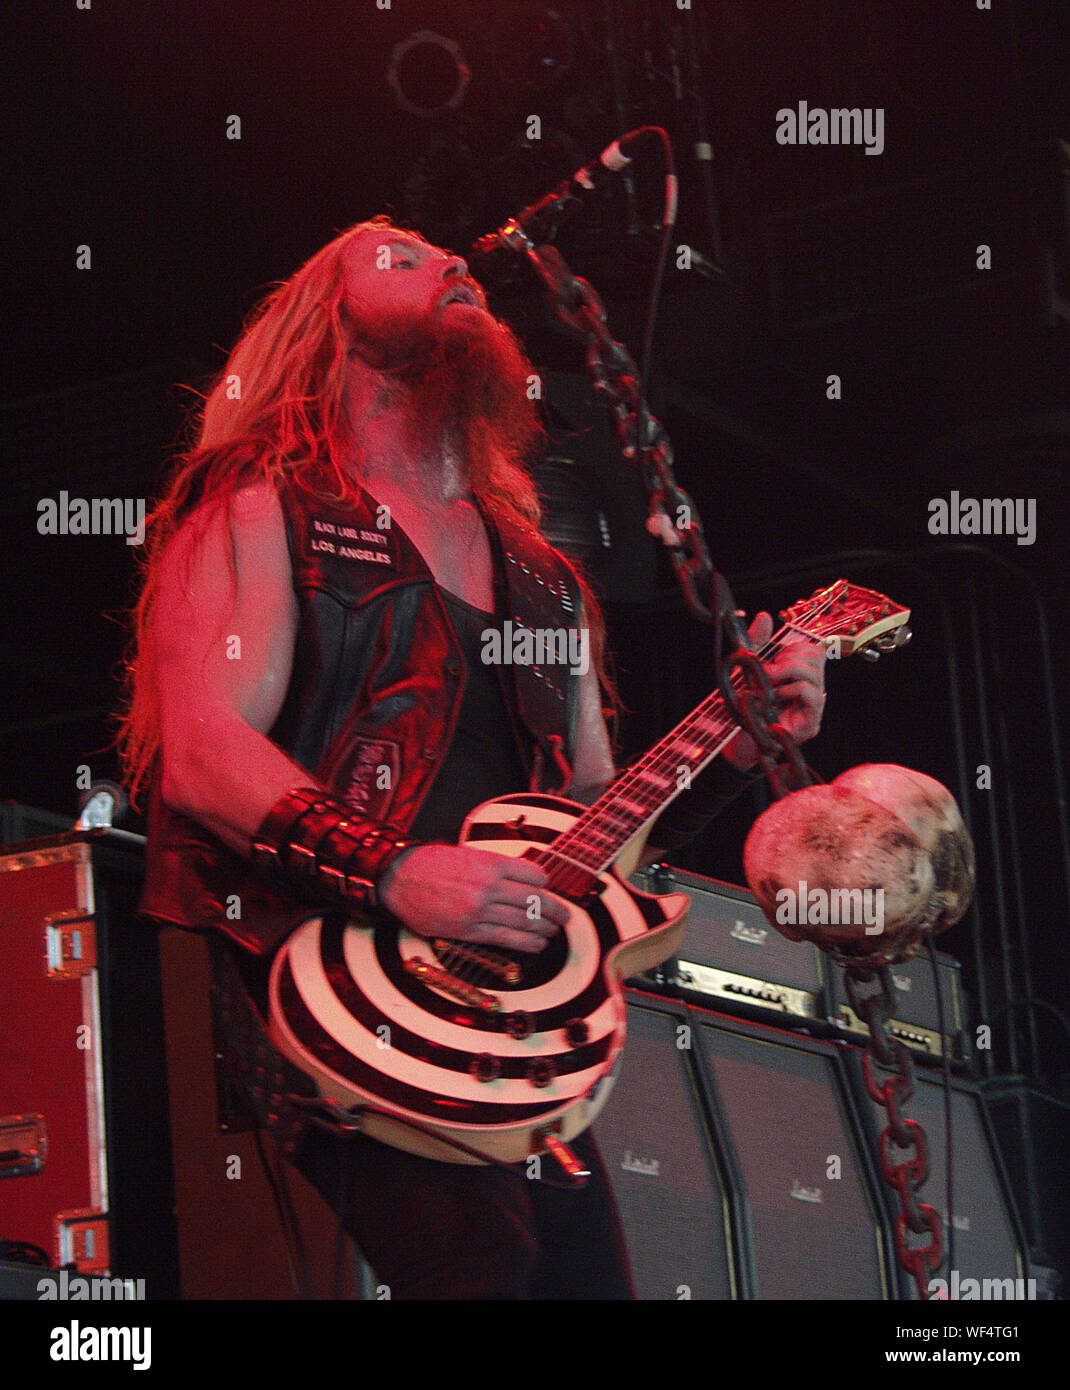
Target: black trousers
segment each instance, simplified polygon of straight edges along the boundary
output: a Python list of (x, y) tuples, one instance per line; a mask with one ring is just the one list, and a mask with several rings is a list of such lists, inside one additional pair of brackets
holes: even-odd
[[(593, 1138), (588, 1132), (574, 1140), (571, 1147), (592, 1171), (583, 1189), (563, 1190), (523, 1176), (491, 1166), (442, 1163), (396, 1150), (358, 1133), (342, 1137), (312, 1126), (303, 1137), (293, 1161), (335, 1210), (342, 1190), (344, 1225), (392, 1299), (634, 1299), (624, 1240), (610, 1183)], [(544, 1166), (557, 1166), (546, 1156)]]

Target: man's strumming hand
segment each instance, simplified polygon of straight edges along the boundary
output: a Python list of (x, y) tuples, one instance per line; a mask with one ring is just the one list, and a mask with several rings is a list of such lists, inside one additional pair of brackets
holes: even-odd
[(540, 951), (567, 919), (568, 909), (561, 900), (541, 891), (549, 879), (544, 869), (531, 861), (464, 846), (430, 844), (411, 849), (390, 866), (377, 886), (379, 901), (411, 930), (426, 937), (444, 937), (532, 953)]

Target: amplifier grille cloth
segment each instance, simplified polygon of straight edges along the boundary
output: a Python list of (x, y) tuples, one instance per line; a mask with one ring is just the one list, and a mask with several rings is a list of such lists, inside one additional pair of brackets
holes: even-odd
[[(878, 1228), (860, 1172), (858, 1154), (836, 1089), (831, 1058), (702, 1024), (696, 1031), (709, 1061), (749, 1197), (759, 1297), (777, 1299), (880, 1299), (882, 1295)], [(838, 1156), (840, 1177), (829, 1177)]]
[(708, 1145), (686, 1053), (677, 1047), (677, 1017), (628, 1002), (628, 1037), (622, 1070), (610, 1099), (594, 1128), (620, 1207), (638, 1298), (648, 1300), (725, 1299), (731, 1296), (723, 1202)]

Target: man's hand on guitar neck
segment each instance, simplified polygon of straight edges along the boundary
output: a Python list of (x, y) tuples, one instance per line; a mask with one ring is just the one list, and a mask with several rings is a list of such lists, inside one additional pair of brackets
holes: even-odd
[(545, 870), (531, 861), (465, 846), (431, 844), (413, 848), (392, 864), (378, 884), (379, 901), (411, 930), (422, 936), (461, 940), (529, 953), (538, 953), (567, 920), (568, 909), (561, 900), (539, 891), (549, 881)]
[[(786, 639), (773, 657), (764, 663), (773, 690), (782, 703), (778, 721), (799, 744), (812, 739), (819, 730), (825, 706), (825, 648), (800, 636)], [(723, 756), (738, 768), (745, 770), (754, 766), (758, 759), (758, 751), (751, 737), (742, 730), (724, 750)], [(754, 618), (748, 630), (752, 647), (757, 651), (769, 640), (775, 626), (770, 613), (761, 612)]]

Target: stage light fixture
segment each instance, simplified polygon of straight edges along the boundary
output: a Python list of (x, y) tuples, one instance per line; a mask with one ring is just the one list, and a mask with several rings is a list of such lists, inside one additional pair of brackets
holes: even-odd
[(472, 75), (461, 46), (457, 41), (430, 30), (419, 30), (396, 44), (392, 53), (387, 78), (400, 107), (412, 114), (423, 117), (432, 117), (446, 111), (455, 111), (461, 106)]

